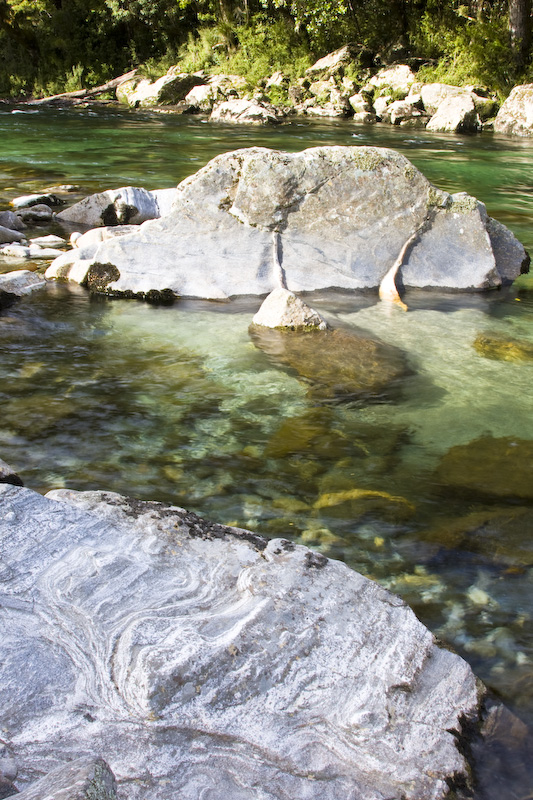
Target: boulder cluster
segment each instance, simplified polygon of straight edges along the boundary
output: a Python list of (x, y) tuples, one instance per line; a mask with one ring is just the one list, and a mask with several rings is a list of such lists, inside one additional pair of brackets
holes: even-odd
[(421, 83), (409, 64), (396, 64), (382, 68), (374, 75), (367, 69), (364, 80), (352, 78), (355, 53), (351, 46), (347, 45), (321, 59), (307, 70), (305, 76), (294, 81), (278, 70), (252, 90), (242, 76), (221, 74), (209, 75), (203, 70), (193, 74), (181, 72), (176, 66), (154, 82), (140, 76), (131, 77), (119, 85), (116, 91), (118, 100), (130, 106), (194, 114), (207, 114), (212, 121), (253, 124), (278, 123), (295, 114), (324, 118), (346, 117), (357, 123), (383, 122), (405, 127), (424, 128), (436, 132), (469, 133), (491, 128), (499, 132), (529, 135), (533, 132), (533, 85), (517, 86), (500, 111), (498, 99), (481, 86), (455, 86), (439, 83)]

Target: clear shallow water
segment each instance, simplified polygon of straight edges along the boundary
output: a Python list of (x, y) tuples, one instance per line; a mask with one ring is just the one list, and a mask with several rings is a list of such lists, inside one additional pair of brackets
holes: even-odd
[[(505, 468), (496, 488), (462, 487), (445, 480), (438, 466), (450, 448), (488, 437), (533, 443), (531, 388), (533, 365), (526, 346), (533, 347), (533, 293), (512, 290), (480, 296), (408, 294), (409, 314), (388, 310), (372, 296), (315, 295), (311, 302), (336, 326), (362, 329), (401, 349), (409, 369), (390, 394), (372, 401), (330, 402), (318, 399), (294, 371), (274, 363), (251, 341), (247, 328), (259, 302), (250, 299), (228, 304), (182, 302), (168, 308), (88, 297), (83, 290), (57, 286), (0, 314), (0, 456), (17, 468), (28, 486), (41, 491), (64, 485), (78, 489), (106, 488), (148, 499), (175, 502), (213, 519), (299, 540), (348, 563), (402, 595), (433, 630), (469, 660), (478, 674), (527, 722), (533, 721), (533, 501), (511, 494)], [(201, 120), (85, 111), (26, 114), (0, 113), (0, 200), (57, 183), (75, 183), (90, 191), (130, 184), (154, 188), (173, 185), (222, 151), (255, 144), (295, 150), (318, 144), (373, 144), (401, 149), (438, 187), (475, 194), (532, 249), (533, 144), (503, 137), (450, 137), (339, 123), (296, 123), (274, 129), (211, 126)], [(498, 361), (473, 347), (478, 335), (521, 342), (526, 358)], [(495, 766), (502, 796), (526, 797), (532, 774), (506, 777)], [(523, 468), (530, 468), (526, 449)]]

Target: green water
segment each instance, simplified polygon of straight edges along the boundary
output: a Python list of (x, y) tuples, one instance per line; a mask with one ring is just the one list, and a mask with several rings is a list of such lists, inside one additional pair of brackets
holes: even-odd
[[(527, 723), (533, 722), (533, 492), (514, 493), (515, 476), (532, 470), (533, 293), (512, 289), (479, 296), (407, 293), (408, 314), (388, 310), (371, 295), (316, 294), (311, 301), (335, 327), (362, 329), (401, 350), (406, 372), (385, 395), (344, 401), (321, 399), (295, 371), (274, 362), (251, 341), (247, 326), (260, 303), (252, 299), (223, 304), (190, 301), (159, 309), (133, 301), (91, 298), (79, 287), (52, 286), (44, 295), (23, 301), (0, 314), (0, 457), (16, 467), (28, 486), (43, 492), (58, 485), (81, 489), (104, 488), (148, 499), (174, 502), (216, 520), (303, 542), (347, 563), (402, 595), (425, 623), (472, 664), (477, 674)], [(356, 127), (347, 122), (309, 123), (300, 121), (275, 129), (214, 126), (197, 119), (83, 111), (14, 114), (0, 111), (0, 202), (4, 208), (11, 197), (59, 183), (78, 184), (84, 192), (125, 185), (172, 186), (220, 152), (254, 144), (292, 150), (320, 144), (372, 144), (400, 149), (437, 185), (449, 191), (469, 191), (485, 202), (490, 213), (508, 225), (533, 252), (533, 143), (497, 136), (455, 137), (381, 127)], [(491, 778), (478, 797), (526, 797), (533, 779), (523, 758), (510, 769), (494, 758)], [(460, 479), (450, 478), (441, 465), (450, 449), (478, 440), (471, 462), (454, 467)], [(515, 344), (504, 361), (473, 347), (479, 335)], [(491, 457), (496, 460), (484, 487), (472, 477)], [(504, 453), (503, 465), (493, 454), (491, 436)], [(523, 460), (507, 469), (506, 452)]]

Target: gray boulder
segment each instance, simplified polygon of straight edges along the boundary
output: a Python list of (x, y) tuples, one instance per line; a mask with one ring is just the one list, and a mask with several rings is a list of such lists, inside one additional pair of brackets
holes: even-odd
[(499, 133), (513, 134), (523, 136), (533, 136), (533, 83), (516, 86), (512, 91), (500, 109), (496, 117), (494, 124), (494, 130)]
[(8, 228), (0, 225), (0, 244), (19, 242), (25, 241), (25, 235), (19, 231)]
[(87, 197), (56, 215), (57, 220), (61, 222), (74, 223), (89, 227), (125, 225), (129, 223), (138, 224), (149, 219), (155, 219), (160, 217), (162, 213), (168, 211), (174, 197), (175, 189), (165, 190), (148, 191), (142, 188), (132, 187), (125, 187), (115, 190), (110, 190)]
[(22, 220), (19, 215), (11, 211), (8, 210), (0, 212), (0, 225), (11, 230), (20, 231), (24, 230), (26, 226)]
[(427, 124), (427, 129), (436, 132), (451, 132), (455, 133), (474, 132), (482, 129), (482, 123), (472, 96), (471, 92), (463, 92), (463, 93), (447, 97), (440, 104), (437, 110)]
[[(55, 491), (44, 497), (27, 489), (0, 484), (0, 537), (2, 541), (2, 573), (0, 695), (4, 730), (9, 731), (9, 747), (19, 769), (17, 785), (27, 793), (35, 777), (89, 753), (102, 752), (117, 779), (119, 794), (129, 800), (216, 797), (336, 800), (340, 798), (442, 800), (453, 786), (468, 785), (471, 770), (459, 741), (479, 721), (480, 689), (468, 665), (458, 656), (437, 646), (431, 634), (401, 600), (344, 565), (283, 539), (268, 541), (250, 532), (210, 523), (183, 509), (102, 492)], [(48, 786), (42, 797), (56, 796)]]
[(367, 85), (375, 89), (382, 89), (386, 87), (392, 90), (397, 94), (401, 93), (406, 96), (415, 80), (415, 76), (410, 67), (404, 64), (397, 64), (382, 69), (370, 79)]
[(116, 788), (114, 776), (106, 762), (101, 758), (86, 756), (55, 768), (45, 776), (17, 795), (17, 800), (44, 800), (44, 798), (53, 798), (53, 800), (116, 800)]
[(36, 223), (47, 222), (51, 220), (53, 216), (53, 212), (52, 207), (45, 203), (38, 203), (38, 204), (26, 207), (20, 207), (17, 211), (17, 215), (23, 222)]
[(4, 274), (0, 274), (0, 290), (6, 292), (14, 294), (20, 297), (42, 288), (46, 286), (46, 281), (42, 276), (28, 270), (16, 270)]
[(172, 67), (166, 74), (154, 82), (147, 79), (134, 78), (119, 85), (116, 92), (119, 102), (124, 102), (133, 107), (148, 107), (172, 104), (182, 101), (193, 87), (205, 83), (203, 79), (193, 74), (176, 72)]
[(306, 75), (312, 78), (319, 77), (330, 77), (342, 71), (356, 59), (358, 54), (357, 48), (348, 44), (331, 53), (321, 58), (306, 70)]
[(216, 122), (227, 122), (247, 124), (278, 124), (283, 120), (284, 114), (280, 109), (274, 106), (265, 100), (242, 99), (236, 98), (221, 102), (215, 105), (211, 113), (210, 120)]
[[(96, 278), (101, 291), (142, 293), (167, 289), (178, 295), (218, 299), (241, 295), (265, 295), (281, 285), (294, 292), (331, 288), (352, 289), (377, 288), (395, 262), (407, 241), (417, 233), (416, 241), (405, 256), (400, 272), (404, 285), (477, 290), (496, 286), (519, 275), (527, 257), (522, 245), (507, 250), (513, 261), (499, 264), (487, 230), (488, 218), (484, 207), (473, 198), (453, 198), (436, 188), (403, 156), (391, 150), (368, 147), (321, 147), (290, 154), (254, 147), (220, 155), (179, 185), (172, 211), (160, 220), (146, 222), (134, 233), (101, 243), (86, 257), (92, 260), (82, 278), (78, 270), (75, 279), (81, 282)], [(274, 258), (273, 236), (280, 237)], [(67, 268), (61, 276), (74, 279)], [(280, 266), (286, 283), (280, 285)]]

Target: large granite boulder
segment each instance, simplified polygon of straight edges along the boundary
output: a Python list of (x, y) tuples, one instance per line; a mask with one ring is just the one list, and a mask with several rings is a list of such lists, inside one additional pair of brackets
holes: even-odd
[(268, 541), (250, 532), (210, 523), (183, 509), (102, 492), (54, 491), (45, 497), (23, 488), (0, 484), (0, 535), (2, 542), (2, 652), (0, 675), (3, 739), (18, 768), (17, 787), (23, 791), (42, 775), (90, 753), (103, 754), (117, 780), (118, 795), (131, 800), (223, 798), (288, 800), (296, 798), (437, 800), (469, 786), (470, 774), (465, 739), (478, 723), (481, 689), (467, 664), (456, 655), (437, 646), (432, 635), (401, 600), (344, 565), (283, 539)]
[(116, 91), (118, 100), (133, 107), (148, 107), (172, 104), (182, 101), (193, 87), (205, 83), (204, 79), (196, 75), (187, 73), (181, 73), (172, 67), (165, 75), (153, 82), (147, 79), (134, 78), (119, 85)]
[(496, 117), (494, 125), (494, 131), (501, 133), (514, 134), (522, 136), (529, 136), (533, 135), (533, 83), (515, 86), (501, 107)]
[[(298, 153), (285, 153), (257, 147), (221, 154), (179, 185), (171, 211), (159, 220), (144, 223), (136, 233), (100, 243), (85, 259), (85, 274), (76, 258), (76, 280), (90, 282), (92, 276), (109, 275), (101, 290), (111, 293), (145, 293), (151, 290), (169, 289), (177, 295), (220, 299), (240, 295), (265, 295), (280, 285), (280, 268), (284, 276), (284, 288), (294, 292), (331, 288), (358, 289), (377, 288), (408, 242), (413, 239), (399, 274), (405, 286), (478, 290), (497, 286), (517, 276), (527, 265), (527, 254), (508, 229), (498, 229), (498, 250), (492, 250), (490, 220), (483, 205), (467, 195), (451, 195), (437, 189), (402, 155), (386, 148), (330, 146), (314, 148)], [(502, 263), (496, 256), (503, 253), (512, 260)], [(69, 278), (68, 266), (64, 263), (63, 277)], [(273, 236), (277, 244), (273, 255)]]

